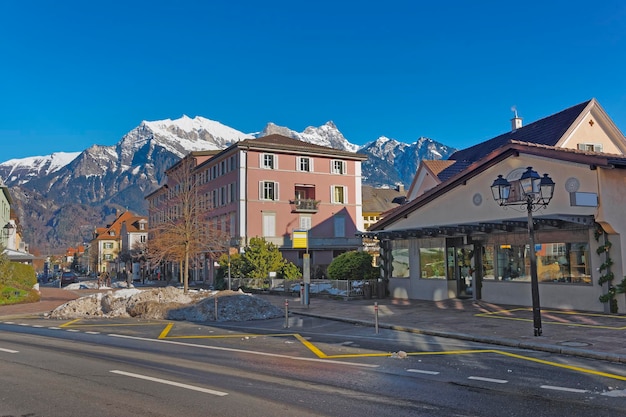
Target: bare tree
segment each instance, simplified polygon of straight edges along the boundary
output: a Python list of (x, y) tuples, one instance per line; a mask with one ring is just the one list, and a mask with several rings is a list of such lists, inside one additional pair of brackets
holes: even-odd
[(153, 200), (159, 203), (150, 205), (151, 219), (159, 219), (150, 225), (150, 235), (147, 246), (147, 257), (154, 265), (166, 261), (181, 264), (184, 292), (188, 292), (190, 258), (204, 252), (212, 252), (214, 248), (224, 249), (224, 242), (228, 241), (229, 235), (226, 231), (220, 230), (210, 221), (213, 205), (209, 199), (209, 194), (203, 192), (198, 176), (194, 171), (197, 163), (193, 152), (183, 158), (175, 165), (166, 171), (168, 183), (156, 192), (160, 194)]

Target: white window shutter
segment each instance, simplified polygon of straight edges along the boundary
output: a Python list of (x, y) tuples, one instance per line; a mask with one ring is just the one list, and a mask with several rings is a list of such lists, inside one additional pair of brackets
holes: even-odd
[(263, 200), (264, 198), (263, 190), (263, 186), (264, 182), (263, 181), (259, 181), (259, 200)]
[(275, 196), (274, 200), (277, 201), (279, 200), (279, 184), (278, 182), (274, 182), (274, 189), (275, 193), (274, 198)]

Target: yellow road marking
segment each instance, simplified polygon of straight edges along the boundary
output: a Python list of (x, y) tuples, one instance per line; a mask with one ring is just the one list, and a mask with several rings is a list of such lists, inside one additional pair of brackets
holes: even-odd
[[(239, 338), (246, 337), (250, 338), (263, 337), (293, 337), (320, 359), (338, 359), (372, 357), (391, 357), (395, 353), (358, 353), (350, 354), (328, 355), (308, 340), (298, 333), (283, 334), (285, 333), (273, 334), (239, 334), (217, 335), (206, 335), (168, 336), (175, 323), (168, 322), (158, 337), (158, 339), (214, 339)], [(478, 349), (476, 350), (465, 350), (422, 352), (405, 352), (409, 356), (446, 355), (462, 355), (482, 353), (492, 353), (537, 363), (544, 365), (565, 369), (577, 372), (599, 376), (624, 381), (626, 381), (626, 376), (608, 373), (580, 367), (568, 365), (494, 349)], [(69, 327), (125, 326), (124, 324), (96, 325), (76, 325), (82, 319), (76, 319), (58, 326), (66, 328)], [(144, 323), (142, 324), (128, 324), (128, 326), (155, 325), (164, 323)], [(526, 310), (526, 309), (509, 310), (509, 311)], [(492, 313), (483, 313), (487, 315)]]
[(158, 337), (158, 339), (163, 339), (167, 337), (167, 335), (173, 326), (175, 324), (171, 323), (168, 323), (168, 324), (162, 331)]
[(66, 323), (60, 325), (59, 327), (63, 328), (68, 327), (77, 322), (81, 320), (82, 319), (77, 319), (70, 321)]
[(558, 363), (535, 358), (519, 355), (503, 351), (495, 351), (495, 352), (505, 356), (507, 356), (520, 359), (538, 363), (561, 368), (594, 375), (606, 377), (619, 380), (626, 381), (626, 376), (617, 375), (580, 367), (562, 364)]

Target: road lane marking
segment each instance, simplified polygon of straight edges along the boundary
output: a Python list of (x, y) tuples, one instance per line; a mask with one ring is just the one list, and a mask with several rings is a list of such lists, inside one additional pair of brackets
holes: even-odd
[(576, 393), (585, 393), (589, 392), (588, 390), (571, 388), (555, 386), (543, 385), (540, 388), (552, 390), (562, 391)]
[(116, 374), (130, 377), (164, 384), (178, 387), (196, 391), (218, 396), (225, 396), (229, 393), (209, 389), (186, 384), (176, 382), (168, 380), (157, 378), (151, 377), (144, 375), (126, 372), (118, 370), (112, 370), (109, 372)]
[(19, 351), (12, 350), (8, 349), (0, 348), (0, 351), (8, 353), (19, 353)]
[(503, 384), (508, 383), (508, 380), (495, 379), (491, 378), (481, 377), (475, 376), (471, 376), (467, 379), (480, 381), (487, 382)]
[(558, 363), (516, 354), (508, 352), (502, 351), (495, 351), (495, 352), (505, 356), (507, 356), (524, 360), (542, 364), (551, 366), (570, 370), (583, 373), (606, 377), (619, 380), (626, 381), (626, 376), (614, 374), (607, 373), (590, 369), (580, 367), (568, 365)]
[(286, 355), (255, 351), (231, 348), (213, 346), (201, 345), (190, 343), (186, 343), (172, 340), (162, 339), (153, 339), (141, 337), (115, 334), (109, 334), (108, 336), (135, 340), (146, 341), (156, 343), (163, 343), (198, 348), (212, 350), (223, 351), (272, 357), (289, 359), (293, 360), (311, 362), (317, 362), (329, 364), (338, 364), (352, 366), (371, 368), (379, 368), (379, 365), (368, 364), (337, 361), (332, 361), (324, 359), (308, 358), (304, 358)]
[(415, 369), (407, 369), (407, 372), (423, 374), (430, 375), (438, 375), (441, 373), (436, 371), (431, 371)]

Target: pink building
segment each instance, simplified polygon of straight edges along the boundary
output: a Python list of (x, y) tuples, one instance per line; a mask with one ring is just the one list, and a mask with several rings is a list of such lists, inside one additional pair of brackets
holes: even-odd
[[(271, 135), (264, 137), (237, 142), (219, 153), (191, 153), (186, 158), (195, 158), (195, 175), (199, 197), (203, 209), (208, 212), (208, 220), (214, 230), (219, 230), (231, 237), (231, 245), (244, 248), (251, 237), (262, 237), (278, 246), (285, 258), (301, 266), (303, 255), (307, 249), (311, 257), (311, 274), (313, 278), (320, 277), (335, 256), (346, 251), (360, 249), (362, 239), (355, 234), (363, 229), (361, 190), (361, 163), (367, 156), (307, 143), (279, 135)], [(293, 248), (293, 231), (308, 231), (308, 249)], [(158, 190), (146, 197), (149, 201), (167, 194)], [(215, 252), (223, 252), (223, 248), (216, 248)], [(150, 222), (159, 220), (150, 218)]]

